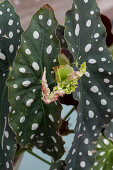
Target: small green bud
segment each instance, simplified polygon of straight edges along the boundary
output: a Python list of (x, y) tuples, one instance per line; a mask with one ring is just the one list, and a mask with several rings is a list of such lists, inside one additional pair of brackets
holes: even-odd
[(59, 54), (58, 56), (58, 60), (60, 65), (69, 65), (70, 63), (68, 58), (63, 54)]
[(58, 78), (58, 81), (61, 82), (66, 80), (69, 74), (70, 74), (75, 71), (73, 69), (70, 65), (66, 65), (61, 68), (57, 69), (56, 74)]
[(10, 66), (9, 69), (10, 73), (13, 69), (12, 66)]

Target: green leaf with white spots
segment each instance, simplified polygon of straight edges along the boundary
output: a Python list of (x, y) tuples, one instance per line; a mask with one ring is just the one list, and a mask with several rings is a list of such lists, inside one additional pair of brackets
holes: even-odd
[(113, 141), (113, 119), (111, 119), (111, 121), (109, 125), (108, 124), (104, 131), (104, 133), (105, 137), (109, 138), (110, 137)]
[(67, 41), (69, 46), (69, 50), (71, 51), (74, 57), (74, 60), (78, 62), (78, 66), (85, 62), (86, 62), (86, 72), (85, 76), (83, 76), (79, 82), (78, 88), (74, 94), (74, 98), (79, 100), (78, 115), (77, 122), (75, 130), (75, 135), (73, 143), (69, 153), (66, 159), (67, 167), (66, 165), (66, 170), (89, 170), (93, 166), (95, 153), (93, 152), (96, 148), (95, 142), (98, 140), (99, 135), (103, 129), (108, 125), (113, 117), (113, 63), (109, 51), (106, 47), (105, 36), (106, 35), (105, 30), (100, 18), (100, 13), (95, 0), (74, 0), (72, 9), (67, 12), (66, 17), (65, 25), (66, 29), (65, 32), (65, 38)]
[(12, 67), (12, 63), (16, 55), (16, 52), (20, 43), (20, 39), (22, 31), (20, 24), (20, 20), (14, 9), (14, 7), (7, 1), (2, 1), (4, 2), (0, 3), (0, 170), (4, 170), (8, 169), (11, 170), (13, 169), (12, 166), (13, 159), (16, 147), (16, 142), (14, 133), (13, 133), (8, 124), (8, 120), (9, 106), (10, 106), (8, 100), (8, 89), (6, 85), (6, 81), (8, 77), (9, 73), (9, 67)]
[(113, 168), (113, 144), (111, 140), (106, 138), (103, 136), (102, 135), (97, 143), (96, 148), (96, 157), (93, 168), (90, 169), (92, 170), (112, 170)]
[(109, 48), (110, 53), (111, 51), (112, 57), (112, 61), (113, 59), (113, 46), (112, 44)]
[(39, 10), (32, 18), (29, 28), (23, 34), (22, 39), (22, 43), (19, 50), (18, 50), (16, 58), (14, 62), (14, 70), (12, 71), (8, 81), (9, 91), (9, 100), (11, 104), (12, 108), (12, 112), (9, 117), (10, 119), (10, 124), (16, 133), (17, 137), (17, 141), (23, 146), (30, 144), (31, 146), (35, 146), (54, 158), (54, 161), (58, 159), (63, 155), (64, 151), (63, 145), (64, 143), (58, 132), (59, 127), (60, 123), (60, 116), (62, 108), (60, 104), (56, 102), (51, 104), (47, 105), (42, 101), (42, 85), (41, 81), (43, 73), (45, 67), (47, 71), (47, 79), (50, 89), (55, 85), (55, 79), (54, 74), (52, 67), (56, 66), (58, 63), (57, 59), (60, 52), (59, 43), (58, 39), (56, 38), (55, 31), (58, 24), (56, 20), (52, 9), (47, 5)]
[(65, 170), (66, 164), (64, 160), (58, 160), (60, 161), (56, 162), (51, 165), (50, 170)]

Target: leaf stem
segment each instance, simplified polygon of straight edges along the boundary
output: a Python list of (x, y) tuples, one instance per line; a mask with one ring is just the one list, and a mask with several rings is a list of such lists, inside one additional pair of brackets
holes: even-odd
[(66, 120), (72, 113), (75, 109), (75, 107), (73, 107), (66, 115), (63, 119), (64, 120)]
[(74, 133), (76, 132), (72, 129), (69, 130), (71, 135), (71, 133)]
[(19, 155), (28, 150), (27, 148), (23, 148), (19, 149), (17, 152), (16, 150), (15, 157), (14, 156), (15, 160)]
[(30, 154), (37, 158), (45, 163), (49, 165), (50, 165), (52, 164), (48, 161), (39, 156), (33, 152), (32, 151), (32, 150), (27, 148), (23, 148), (21, 149), (15, 153), (15, 158), (19, 156), (21, 154), (26, 151)]
[(48, 161), (39, 156), (30, 150), (27, 150), (27, 152), (40, 160), (49, 165), (50, 165), (52, 164)]

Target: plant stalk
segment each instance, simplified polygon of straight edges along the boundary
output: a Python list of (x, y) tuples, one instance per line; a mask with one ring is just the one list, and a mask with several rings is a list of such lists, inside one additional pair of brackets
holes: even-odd
[(69, 129), (70, 133), (71, 135), (71, 133), (75, 133), (75, 130), (71, 129)]
[(63, 120), (67, 120), (67, 119), (72, 113), (75, 109), (75, 107), (73, 107), (66, 115), (63, 119)]
[(24, 148), (20, 149), (17, 153), (16, 151), (15, 158), (17, 157), (21, 154), (26, 151), (30, 154), (37, 158), (45, 163), (49, 165), (50, 165), (52, 164), (48, 161), (39, 156), (33, 152), (31, 152), (33, 151), (27, 148)]
[(33, 152), (31, 150), (27, 150), (27, 152), (40, 160), (49, 165), (50, 165), (52, 164), (48, 161), (37, 155)]

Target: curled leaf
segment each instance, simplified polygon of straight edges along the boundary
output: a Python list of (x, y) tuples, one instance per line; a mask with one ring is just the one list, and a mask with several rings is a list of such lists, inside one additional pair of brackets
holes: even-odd
[(59, 96), (63, 96), (64, 94), (64, 92), (60, 90), (50, 93), (50, 90), (47, 83), (46, 74), (46, 68), (44, 68), (44, 72), (42, 78), (42, 97), (43, 95), (42, 100), (47, 104), (49, 104), (54, 101), (58, 99)]
[(56, 100), (58, 100), (59, 95), (60, 96), (62, 97), (66, 94), (71, 94), (77, 87), (79, 78), (83, 76), (85, 74), (86, 68), (86, 63), (84, 62), (81, 66), (79, 70), (80, 71), (74, 71), (74, 69), (69, 65), (62, 66), (64, 65), (55, 68), (54, 71), (55, 69), (57, 82), (58, 83), (57, 86), (54, 87), (52, 92), (50, 94), (50, 90), (47, 83), (46, 74), (46, 68), (44, 68), (44, 72), (42, 78), (42, 97), (43, 95), (42, 99), (46, 104), (50, 104), (52, 102)]
[(69, 60), (66, 56), (65, 54), (59, 54), (58, 59), (60, 65), (63, 65), (70, 64)]

